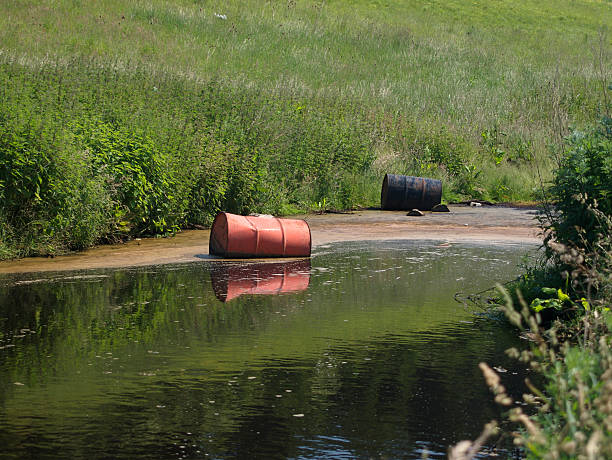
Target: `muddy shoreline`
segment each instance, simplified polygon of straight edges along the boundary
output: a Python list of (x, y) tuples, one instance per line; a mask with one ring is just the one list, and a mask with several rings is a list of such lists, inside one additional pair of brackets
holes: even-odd
[[(402, 211), (395, 212), (374, 210), (366, 210), (343, 214), (327, 214), (302, 216), (310, 225), (314, 255), (318, 247), (336, 242), (374, 240), (438, 240), (445, 243), (466, 242), (528, 244), (532, 245), (541, 243), (536, 217), (537, 211), (533, 209), (495, 206), (472, 207), (466, 206), (449, 206), (451, 213), (426, 213), (421, 217), (409, 217)], [(188, 230), (169, 238), (148, 238), (117, 245), (100, 246), (78, 253), (50, 258), (38, 257), (0, 262), (0, 274), (114, 268), (190, 262), (206, 260), (222, 260), (208, 254), (209, 230)]]

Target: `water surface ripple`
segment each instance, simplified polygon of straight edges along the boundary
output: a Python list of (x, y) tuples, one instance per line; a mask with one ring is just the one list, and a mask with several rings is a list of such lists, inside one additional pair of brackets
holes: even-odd
[(504, 356), (505, 348), (520, 345), (515, 334), (498, 321), (480, 317), (453, 300), (456, 292), (473, 293), (515, 277), (521, 270), (518, 264), (534, 246), (445, 244), (428, 241), (346, 242), (318, 248), (311, 260), (268, 264), (211, 262), (132, 269), (2, 276), (0, 282), (0, 458), (382, 458), (444, 457), (449, 444), (478, 435), (483, 424), (500, 416), (476, 366), (481, 360), (506, 369), (504, 376), (519, 396), (524, 372)]

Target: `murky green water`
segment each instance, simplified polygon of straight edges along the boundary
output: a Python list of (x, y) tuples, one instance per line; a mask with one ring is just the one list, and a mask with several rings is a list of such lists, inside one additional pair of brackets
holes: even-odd
[(415, 241), (340, 244), (318, 249), (311, 261), (266, 265), (240, 265), (215, 262), (107, 271), (0, 277), (0, 458), (415, 458), (428, 449), (432, 458), (444, 456), (449, 443), (477, 436), (484, 422), (500, 416), (476, 366), (482, 360), (508, 369), (507, 381), (518, 383), (522, 376), (502, 353), (519, 340), (500, 323), (475, 316), (453, 300), (455, 292), (475, 292), (518, 275), (520, 259), (534, 247), (445, 245)]

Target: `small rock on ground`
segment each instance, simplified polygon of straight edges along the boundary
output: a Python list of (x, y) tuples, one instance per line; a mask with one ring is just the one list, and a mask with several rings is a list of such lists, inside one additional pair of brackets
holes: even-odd
[(444, 204), (438, 204), (432, 208), (432, 212), (450, 212), (449, 208)]
[(412, 209), (411, 211), (407, 213), (407, 216), (421, 216), (425, 215), (419, 210), (417, 209)]

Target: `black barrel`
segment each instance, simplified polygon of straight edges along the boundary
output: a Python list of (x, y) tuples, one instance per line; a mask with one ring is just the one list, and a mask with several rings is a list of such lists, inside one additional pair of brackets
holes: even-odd
[(384, 210), (409, 210), (413, 209), (426, 210), (431, 210), (435, 205), (440, 204), (442, 193), (442, 181), (435, 179), (390, 174), (386, 174), (383, 181), (381, 196), (381, 208)]

